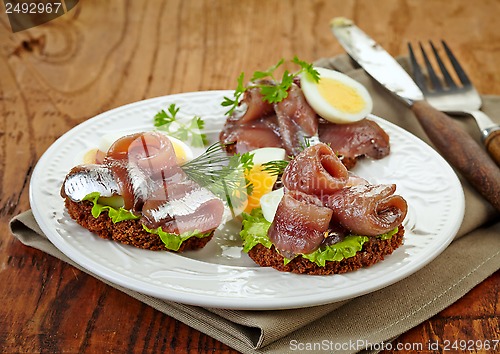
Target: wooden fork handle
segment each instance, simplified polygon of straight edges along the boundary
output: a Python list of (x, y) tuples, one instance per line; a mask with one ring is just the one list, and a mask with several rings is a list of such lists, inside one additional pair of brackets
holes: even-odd
[(499, 167), (500, 167), (500, 130), (495, 130), (488, 134), (488, 135), (484, 141), (484, 146), (485, 144), (486, 149), (490, 155), (494, 160)]
[(460, 172), (477, 191), (500, 212), (500, 169), (493, 161), (486, 152), (466, 131), (461, 128), (457, 122), (450, 117), (432, 107), (426, 101), (416, 101), (411, 108), (429, 138), (444, 158)]

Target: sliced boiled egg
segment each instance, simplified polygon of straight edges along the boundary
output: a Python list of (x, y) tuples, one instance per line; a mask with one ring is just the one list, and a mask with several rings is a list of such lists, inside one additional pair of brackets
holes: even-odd
[(177, 161), (179, 165), (184, 163), (193, 159), (193, 152), (191, 148), (185, 143), (182, 141), (178, 139), (165, 134), (171, 142), (173, 146)]
[(99, 149), (95, 148), (87, 151), (83, 153), (83, 155), (78, 159), (77, 164), (83, 163), (84, 164), (93, 164), (102, 162), (103, 157), (104, 158), (105, 154), (100, 151)]
[(274, 184), (276, 183), (277, 177), (272, 175), (264, 168), (263, 164), (271, 161), (284, 160), (286, 155), (285, 149), (279, 148), (269, 148), (262, 148), (251, 151), (254, 155), (253, 159), (254, 165), (250, 171), (246, 173), (246, 177), (252, 185), (252, 192), (248, 197), (248, 202), (244, 210), (245, 212), (249, 213), (253, 209), (261, 206), (261, 197), (266, 194), (272, 191)]
[[(128, 134), (123, 132), (112, 132), (114, 133), (109, 133), (102, 136), (99, 142), (97, 149), (92, 149), (83, 154), (83, 163), (101, 163), (107, 152), (113, 143), (119, 139)], [(162, 134), (166, 135), (172, 144), (176, 157), (177, 163), (182, 164), (188, 161), (192, 160), (194, 155), (192, 149), (185, 143), (178, 139), (161, 132)]]
[(286, 156), (286, 152), (283, 148), (268, 147), (263, 148), (258, 148), (250, 152), (253, 153), (253, 162), (254, 166), (258, 166), (271, 161), (277, 161), (284, 160)]
[(273, 221), (279, 204), (284, 195), (284, 188), (280, 188), (265, 194), (261, 197), (260, 202), (264, 218), (271, 223)]
[(340, 72), (323, 68), (315, 68), (318, 72), (320, 77), (318, 82), (314, 82), (309, 75), (302, 75), (300, 83), (305, 97), (310, 106), (314, 109), (317, 114), (326, 120), (335, 123), (351, 123), (363, 119), (372, 111), (373, 105), (372, 99), (366, 88), (362, 84), (348, 76)]

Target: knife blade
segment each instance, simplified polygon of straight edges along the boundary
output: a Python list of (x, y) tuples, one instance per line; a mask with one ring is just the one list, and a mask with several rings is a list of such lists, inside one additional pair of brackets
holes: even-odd
[(355, 61), (374, 79), (408, 105), (431, 141), (444, 158), (460, 172), (475, 189), (500, 212), (500, 170), (479, 144), (453, 119), (429, 105), (424, 99), (424, 95), (408, 73), (400, 66), (398, 62), (377, 43), (359, 28), (350, 20), (343, 18), (336, 18), (331, 21), (330, 25), (332, 32), (349, 55)]

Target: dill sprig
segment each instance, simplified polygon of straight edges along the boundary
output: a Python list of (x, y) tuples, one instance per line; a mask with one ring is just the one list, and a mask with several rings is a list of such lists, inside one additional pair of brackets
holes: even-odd
[(280, 160), (274, 160), (262, 164), (263, 169), (262, 170), (268, 173), (272, 176), (281, 176), (288, 165), (290, 161)]
[[(263, 170), (273, 176), (281, 176), (288, 165), (289, 165), (290, 161), (294, 159), (294, 156), (288, 156), (288, 160), (275, 160), (267, 162), (262, 164)], [(319, 139), (316, 137), (304, 137), (303, 141), (300, 145), (300, 151), (303, 151), (319, 142)]]
[(187, 175), (201, 186), (210, 190), (216, 195), (226, 200), (230, 207), (236, 207), (235, 204), (245, 200), (247, 195), (251, 194), (252, 186), (245, 176), (245, 172), (250, 171), (253, 166), (253, 154), (249, 153), (239, 154), (228, 156), (224, 149), (224, 145), (219, 142), (217, 142), (207, 148), (205, 152), (196, 158), (180, 166)]
[(154, 124), (157, 129), (165, 131), (171, 136), (190, 143), (193, 147), (202, 147), (208, 144), (207, 138), (205, 134), (200, 132), (203, 130), (205, 124), (201, 117), (195, 116), (187, 122), (184, 122), (176, 116), (180, 109), (174, 104), (170, 104), (166, 111), (162, 110), (154, 116)]
[[(240, 74), (237, 80), (237, 85), (232, 98), (225, 96), (221, 106), (230, 108), (225, 114), (230, 116), (238, 106), (242, 95), (249, 89), (254, 88), (259, 88), (264, 100), (270, 103), (276, 103), (280, 102), (288, 96), (288, 91), (292, 84), (295, 77), (301, 74), (308, 75), (310, 79), (315, 82), (319, 82), (319, 75), (318, 71), (314, 69), (313, 65), (299, 59), (296, 55), (290, 62), (300, 66), (300, 69), (292, 73), (285, 69), (279, 81), (275, 74), (276, 69), (285, 63), (285, 59), (280, 59), (277, 64), (273, 65), (265, 71), (255, 71), (248, 85), (244, 86), (244, 73)], [(262, 79), (271, 79), (273, 83), (268, 83)]]

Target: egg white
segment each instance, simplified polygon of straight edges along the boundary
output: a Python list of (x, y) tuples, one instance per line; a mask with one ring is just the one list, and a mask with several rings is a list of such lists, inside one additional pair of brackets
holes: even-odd
[(307, 73), (301, 77), (301, 88), (308, 103), (318, 115), (327, 120), (334, 123), (341, 124), (356, 122), (366, 117), (372, 111), (373, 105), (372, 99), (368, 91), (362, 84), (348, 76), (337, 71), (316, 67), (315, 70), (317, 70), (321, 78), (327, 78), (338, 81), (342, 84), (354, 90), (361, 98), (363, 102), (363, 106), (359, 111), (352, 113), (344, 111), (335, 106), (321, 95), (318, 88), (318, 83), (314, 82)]
[(273, 191), (263, 195), (260, 200), (262, 212), (264, 217), (267, 221), (272, 222), (274, 219), (279, 204), (284, 195), (284, 188), (280, 188)]
[(286, 151), (282, 148), (268, 147), (264, 147), (266, 148), (261, 148), (251, 151), (252, 154), (254, 154), (253, 159), (254, 166), (261, 165), (271, 161), (284, 160), (286, 155)]

